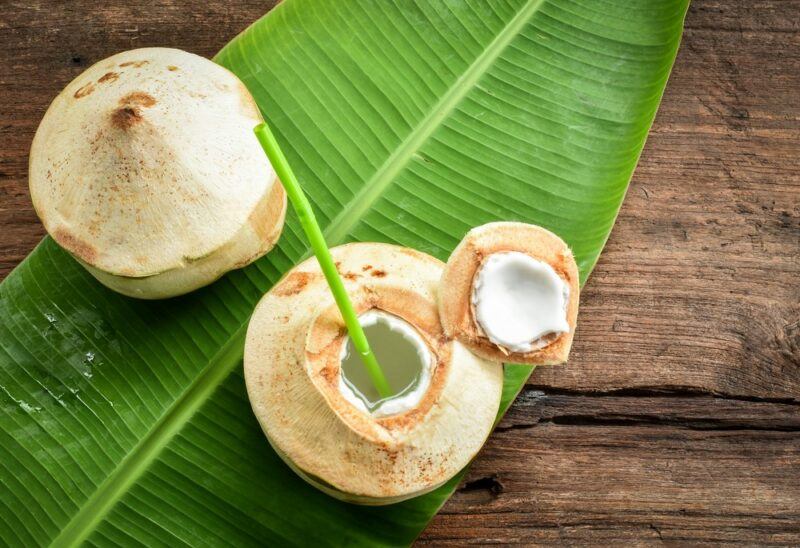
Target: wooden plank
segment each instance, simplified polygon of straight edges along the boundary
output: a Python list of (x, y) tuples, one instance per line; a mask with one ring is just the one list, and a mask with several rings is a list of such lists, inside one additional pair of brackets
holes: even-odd
[(469, 477), (420, 539), (421, 544), (591, 543), (640, 544), (667, 542), (682, 544), (741, 542), (756, 544), (800, 544), (800, 404), (759, 402), (677, 394), (597, 397), (570, 393), (548, 395), (535, 389), (523, 393), (470, 470)]

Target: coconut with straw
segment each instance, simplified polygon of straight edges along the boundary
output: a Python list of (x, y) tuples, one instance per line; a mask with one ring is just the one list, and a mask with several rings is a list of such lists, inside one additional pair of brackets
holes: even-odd
[[(467, 236), (446, 266), (429, 255), (404, 247), (373, 243), (348, 244), (329, 251), (310, 206), (269, 128), (262, 124), (255, 133), (285, 186), (316, 256), (294, 267), (260, 300), (248, 327), (244, 356), (245, 377), (252, 408), (266, 436), (281, 458), (307, 482), (337, 498), (362, 504), (390, 504), (431, 491), (461, 471), (477, 453), (494, 426), (502, 393), (504, 357), (521, 355), (527, 363), (552, 363), (567, 359), (577, 312), (577, 268), (566, 244), (552, 234), (529, 224), (489, 225)], [(361, 325), (383, 324), (396, 332), (412, 347), (408, 367), (419, 361), (420, 373), (414, 386), (402, 392), (390, 383), (381, 366), (381, 352), (373, 354)], [(349, 343), (357, 353), (378, 400), (361, 399), (344, 366)], [(509, 334), (497, 307), (486, 306), (488, 300), (515, 304), (508, 317), (522, 325)], [(516, 355), (502, 346), (507, 340), (527, 336)]]

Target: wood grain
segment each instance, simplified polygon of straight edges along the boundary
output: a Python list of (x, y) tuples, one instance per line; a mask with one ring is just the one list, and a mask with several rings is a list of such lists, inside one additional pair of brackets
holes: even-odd
[[(664, 100), (609, 243), (583, 294), (579, 328), (569, 366), (539, 369), (472, 468), (466, 481), (419, 540), (421, 544), (707, 543), (800, 544), (800, 223), (800, 0), (762, 0), (758, 2), (695, 0), (688, 14), (684, 39)], [(21, 261), (44, 235), (27, 193), (27, 152), (38, 122), (57, 91), (93, 62), (121, 50), (151, 45), (174, 46), (208, 56), (270, 8), (275, 2), (205, 0), (5, 1), (0, 13), (0, 278)]]
[(462, 545), (473, 541), (483, 543), (609, 543), (613, 545), (661, 543), (685, 544), (743, 542), (755, 545), (776, 544), (800, 545), (800, 409), (796, 405), (674, 395), (598, 396), (528, 390), (522, 395), (485, 448), (457, 495), (445, 506), (421, 539), (421, 543)]

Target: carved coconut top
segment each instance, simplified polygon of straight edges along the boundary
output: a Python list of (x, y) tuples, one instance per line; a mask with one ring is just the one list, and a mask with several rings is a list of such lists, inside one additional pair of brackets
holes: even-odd
[[(577, 320), (580, 293), (578, 269), (572, 253), (566, 243), (553, 233), (539, 226), (516, 222), (493, 222), (471, 229), (448, 259), (440, 285), (439, 306), (441, 321), (448, 336), (458, 339), (473, 352), (486, 359), (501, 362), (548, 365), (566, 362), (572, 344)], [(473, 295), (475, 281), (482, 266), (493, 256), (510, 253), (519, 253), (544, 264), (562, 281), (566, 290), (563, 311), (566, 331), (549, 334), (536, 341), (528, 351), (515, 351), (493, 342), (477, 321)], [(552, 314), (551, 310), (535, 310), (539, 313)], [(531, 306), (523, 302), (520, 306)]]

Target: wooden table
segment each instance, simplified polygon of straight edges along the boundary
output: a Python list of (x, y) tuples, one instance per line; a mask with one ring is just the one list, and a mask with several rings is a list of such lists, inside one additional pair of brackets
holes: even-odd
[[(733, 542), (800, 544), (800, 59), (800, 3), (796, 0), (727, 1), (695, 0), (687, 18), (684, 39), (663, 103), (609, 243), (582, 297), (581, 320), (569, 366), (539, 369), (472, 468), (469, 477), (420, 539), (420, 543), (565, 543)], [(216, 0), (3, 1), (0, 14), (0, 278), (22, 260), (45, 233), (31, 208), (27, 187), (27, 154), (35, 129), (51, 99), (67, 82), (95, 61), (122, 49), (165, 44), (209, 56), (269, 8), (271, 2)]]

